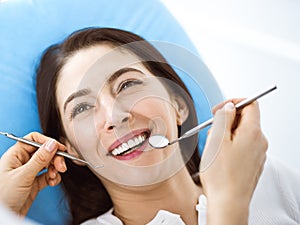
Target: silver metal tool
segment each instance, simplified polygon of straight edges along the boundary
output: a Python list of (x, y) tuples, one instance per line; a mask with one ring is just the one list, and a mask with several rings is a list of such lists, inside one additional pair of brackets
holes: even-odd
[[(5, 132), (0, 132), (0, 134), (5, 136), (9, 138), (14, 140), (19, 141), (26, 144), (39, 148), (43, 145), (41, 144), (24, 138), (18, 137), (13, 134)], [(67, 158), (72, 159), (72, 160), (80, 162), (92, 167), (94, 169), (103, 167), (103, 165), (94, 165), (82, 159), (76, 157), (66, 152), (58, 150), (56, 153), (58, 155), (63, 156)]]
[[(202, 123), (183, 134), (181, 137), (170, 142), (169, 141), (165, 136), (161, 135), (152, 135), (148, 140), (150, 145), (154, 148), (164, 148), (169, 145), (171, 145), (179, 141), (192, 136), (197, 133), (202, 129), (205, 128), (213, 123), (213, 118), (210, 119)], [(271, 92), (276, 89), (277, 89), (276, 85), (273, 86), (255, 95), (240, 102), (235, 105), (236, 110), (239, 110), (250, 104), (259, 98)]]

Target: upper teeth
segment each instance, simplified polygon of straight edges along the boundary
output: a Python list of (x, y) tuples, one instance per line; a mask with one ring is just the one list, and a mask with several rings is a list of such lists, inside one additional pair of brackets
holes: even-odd
[(121, 154), (132, 148), (133, 148), (139, 145), (143, 142), (145, 141), (145, 135), (142, 134), (138, 136), (133, 138), (133, 139), (128, 140), (127, 143), (124, 143), (122, 144), (118, 147), (114, 149), (111, 153), (116, 156), (117, 155)]

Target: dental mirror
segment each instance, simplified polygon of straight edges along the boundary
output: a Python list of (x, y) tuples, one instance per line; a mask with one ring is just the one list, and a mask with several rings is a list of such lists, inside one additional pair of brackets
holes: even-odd
[[(213, 118), (210, 119), (202, 123), (183, 134), (181, 137), (170, 142), (165, 136), (157, 134), (158, 135), (153, 135), (149, 137), (148, 141), (151, 147), (158, 149), (164, 148), (177, 142), (184, 139), (194, 135), (204, 128), (212, 124), (213, 122)], [(276, 89), (277, 89), (276, 85), (275, 85), (261, 92), (260, 92), (252, 97), (246, 99), (240, 102), (235, 105), (236, 110), (239, 110), (250, 104), (259, 98), (271, 92)]]

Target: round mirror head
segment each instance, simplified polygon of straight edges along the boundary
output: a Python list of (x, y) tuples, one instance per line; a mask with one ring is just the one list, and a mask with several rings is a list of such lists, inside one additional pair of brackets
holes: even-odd
[(165, 136), (159, 135), (153, 135), (149, 137), (148, 141), (151, 147), (156, 148), (164, 148), (169, 145), (169, 141)]

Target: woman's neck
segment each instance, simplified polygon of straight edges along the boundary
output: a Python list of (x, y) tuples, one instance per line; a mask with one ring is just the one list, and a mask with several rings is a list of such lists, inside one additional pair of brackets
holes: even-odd
[(158, 184), (144, 187), (121, 187), (117, 186), (111, 187), (112, 184), (106, 181), (104, 182), (111, 197), (114, 205), (114, 214), (127, 225), (135, 224), (146, 224), (152, 220), (160, 209), (166, 210), (173, 213), (179, 214), (186, 224), (197, 224), (197, 213), (195, 208), (198, 198), (202, 191), (200, 187), (195, 184), (189, 174), (186, 168), (184, 168), (171, 178)]

